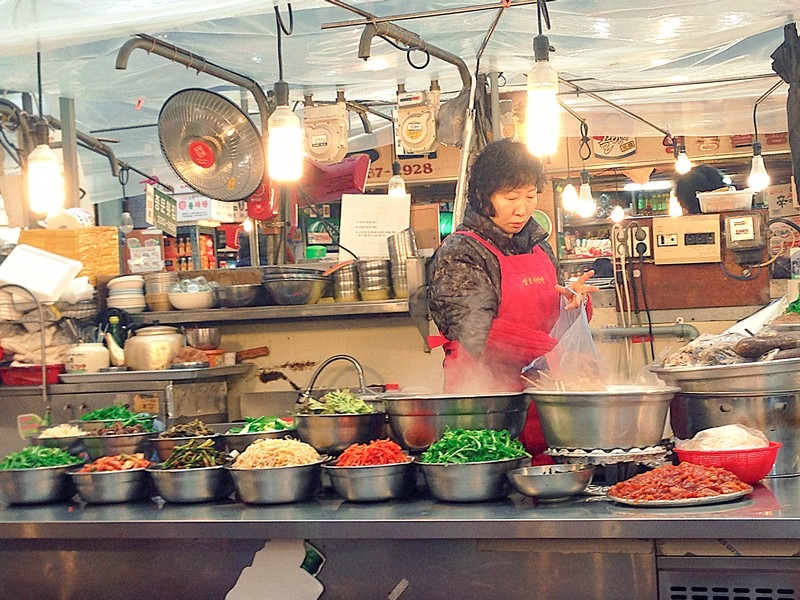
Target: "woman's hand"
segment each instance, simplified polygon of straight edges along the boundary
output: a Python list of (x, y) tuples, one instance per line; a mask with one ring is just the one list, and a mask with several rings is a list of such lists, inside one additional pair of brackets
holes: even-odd
[(598, 287), (585, 283), (594, 276), (595, 271), (589, 270), (581, 275), (578, 279), (567, 286), (556, 285), (556, 290), (569, 301), (565, 306), (566, 309), (571, 309), (578, 308), (582, 302), (585, 302), (588, 297), (588, 293), (598, 291)]

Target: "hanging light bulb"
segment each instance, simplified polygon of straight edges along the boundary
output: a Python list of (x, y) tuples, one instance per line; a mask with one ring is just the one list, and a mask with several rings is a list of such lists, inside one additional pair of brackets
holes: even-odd
[(615, 223), (619, 223), (623, 220), (625, 215), (624, 211), (620, 205), (616, 205), (610, 214), (610, 219)]
[(565, 186), (561, 192), (562, 204), (563, 209), (567, 212), (574, 213), (576, 212), (578, 204), (578, 193), (575, 187), (570, 181)]
[(693, 166), (693, 164), (686, 153), (685, 146), (682, 144), (676, 147), (675, 171), (680, 174), (685, 174), (689, 172)]
[(253, 228), (253, 222), (250, 217), (246, 217), (242, 223), (242, 227), (244, 231), (248, 233), (252, 232)]
[(535, 64), (527, 76), (526, 137), (527, 147), (532, 154), (539, 157), (554, 155), (558, 147), (559, 129), (559, 117), (560, 109), (557, 99), (557, 94), (559, 89), (558, 76), (556, 72), (549, 63), (549, 41), (547, 37), (541, 34), (534, 37), (534, 48)]
[(120, 219), (120, 223), (118, 227), (119, 231), (124, 235), (126, 235), (132, 232), (134, 228), (134, 223), (131, 214), (126, 211), (121, 213)]
[(770, 183), (770, 177), (766, 170), (761, 152), (761, 143), (756, 140), (753, 144), (753, 155), (750, 173), (748, 179), (748, 187), (755, 192), (759, 192), (765, 189)]
[(581, 184), (578, 197), (578, 202), (576, 211), (579, 216), (583, 218), (588, 218), (592, 216), (596, 213), (597, 207), (596, 202), (592, 196), (589, 180), (589, 174), (587, 170), (583, 169), (581, 172)]
[(47, 143), (49, 134), (47, 124), (39, 121), (34, 127), (34, 137), (37, 145), (27, 158), (27, 184), (29, 207), (32, 212), (47, 215), (61, 210), (65, 204), (65, 187), (62, 169), (57, 156)]
[(399, 162), (395, 161), (392, 164), (392, 170), (393, 174), (388, 183), (388, 195), (394, 197), (403, 197), (407, 194), (405, 182), (402, 176)]
[(274, 93), (278, 105), (268, 120), (268, 127), (269, 137), (267, 149), (269, 176), (272, 181), (287, 182), (297, 181), (302, 176), (303, 160), (303, 132), (299, 119), (288, 106), (289, 98), (289, 88), (286, 82), (280, 80), (274, 84)]
[(678, 200), (675, 194), (674, 189), (672, 189), (669, 196), (668, 211), (668, 215), (671, 217), (678, 217), (683, 216), (683, 209)]

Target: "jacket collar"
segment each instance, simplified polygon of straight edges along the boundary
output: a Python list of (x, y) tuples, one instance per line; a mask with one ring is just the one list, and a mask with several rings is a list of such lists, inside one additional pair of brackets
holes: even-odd
[(489, 218), (476, 212), (467, 206), (463, 222), (457, 230), (472, 230), (491, 242), (506, 254), (521, 254), (529, 252), (548, 237), (546, 232), (532, 217), (518, 234), (510, 235), (505, 233)]

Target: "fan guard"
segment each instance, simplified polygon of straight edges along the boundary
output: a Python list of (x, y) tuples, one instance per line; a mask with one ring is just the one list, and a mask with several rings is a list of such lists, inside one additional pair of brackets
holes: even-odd
[(204, 89), (190, 88), (174, 93), (164, 104), (158, 117), (158, 132), (162, 153), (174, 171), (188, 186), (207, 197), (223, 201), (239, 201), (249, 198), (261, 184), (265, 174), (265, 157), (261, 137), (256, 127), (247, 115), (236, 105), (222, 95)]

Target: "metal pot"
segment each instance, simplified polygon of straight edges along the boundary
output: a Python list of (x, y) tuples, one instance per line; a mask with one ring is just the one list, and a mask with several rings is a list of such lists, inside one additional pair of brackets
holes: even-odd
[(670, 420), (675, 436), (682, 439), (690, 438), (700, 431), (713, 427), (738, 423), (763, 431), (771, 441), (781, 442), (783, 446), (779, 452), (776, 462), (770, 474), (777, 475), (800, 474), (800, 438), (798, 434), (798, 424), (800, 424), (800, 390), (770, 394), (709, 392), (704, 394), (686, 393), (678, 393), (670, 404)]
[(124, 345), (125, 363), (131, 370), (164, 370), (169, 368), (172, 360), (185, 344), (185, 338), (176, 328), (165, 326), (151, 326), (136, 330), (135, 335), (127, 339)]

